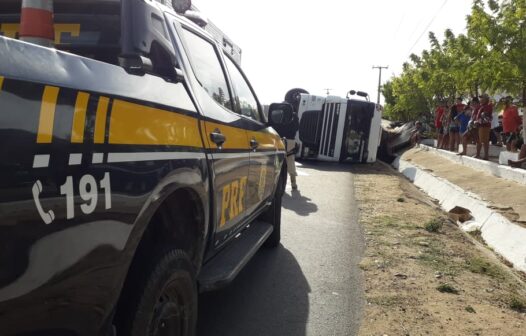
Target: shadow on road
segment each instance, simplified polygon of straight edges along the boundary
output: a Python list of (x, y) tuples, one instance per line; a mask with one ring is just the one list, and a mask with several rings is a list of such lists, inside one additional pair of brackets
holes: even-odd
[(222, 290), (201, 294), (199, 300), (199, 309), (198, 336), (240, 336), (277, 335), (300, 336), (306, 335), (306, 325), (309, 314), (309, 299), (310, 287), (297, 261), (290, 251), (281, 246), (275, 249), (262, 249), (255, 255), (253, 259), (230, 285)]
[(295, 212), (301, 216), (309, 216), (310, 214), (318, 211), (318, 207), (315, 203), (311, 202), (311, 199), (307, 197), (301, 195), (301, 191), (297, 190), (292, 190), (290, 196), (287, 192), (283, 196), (282, 204), (283, 208), (291, 210)]

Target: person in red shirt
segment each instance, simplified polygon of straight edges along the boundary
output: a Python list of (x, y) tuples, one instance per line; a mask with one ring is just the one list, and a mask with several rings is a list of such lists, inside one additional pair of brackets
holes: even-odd
[(469, 125), (469, 131), (472, 144), (473, 143), (478, 143), (478, 130), (475, 126), (475, 122), (476, 112), (477, 112), (479, 107), (480, 107), (480, 103), (478, 97), (473, 97), (471, 101), (471, 115)]
[(508, 151), (516, 151), (517, 134), (518, 128), (522, 124), (522, 120), (518, 114), (518, 110), (517, 106), (513, 105), (511, 96), (508, 96), (503, 99), (505, 104), (502, 115), (503, 117), (502, 121), (503, 127), (503, 137)]
[(480, 159), (480, 153), (482, 146), (484, 149), (484, 155), (483, 159), (488, 161), (489, 155), (489, 140), (493, 115), (493, 106), (489, 102), (489, 97), (486, 93), (480, 96), (480, 107), (476, 110), (475, 115), (474, 121), (478, 129), (477, 153), (475, 157)]
[(437, 131), (437, 148), (441, 148), (443, 143), (444, 131), (443, 124), (442, 126), (442, 121), (445, 111), (444, 103), (440, 102), (435, 111), (435, 127)]

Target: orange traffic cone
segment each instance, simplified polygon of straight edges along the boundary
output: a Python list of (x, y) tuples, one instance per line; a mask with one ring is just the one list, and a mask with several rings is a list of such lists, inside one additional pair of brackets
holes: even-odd
[(53, 0), (22, 0), (20, 32), (20, 39), (27, 42), (36, 44), (47, 47), (54, 47), (54, 41), (53, 10)]

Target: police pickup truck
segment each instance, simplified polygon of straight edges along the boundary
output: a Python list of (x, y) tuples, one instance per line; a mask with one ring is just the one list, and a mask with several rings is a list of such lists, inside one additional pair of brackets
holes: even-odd
[[(273, 104), (266, 122), (254, 90), (235, 61), (209, 33), (183, 15), (189, 6), (188, 1), (116, 0), (55, 0), (53, 4), (54, 49), (16, 40), (20, 33), (21, 1), (6, 0), (0, 4), (0, 106), (0, 335), (38, 336), (99, 335), (194, 335), (196, 326), (198, 292), (214, 289), (229, 283), (262, 245), (277, 246), (280, 240), (281, 199), (286, 182), (284, 144), (271, 126), (289, 122), (293, 108), (288, 104)], [(38, 15), (40, 1), (23, 1), (31, 10), (26, 15)], [(23, 27), (39, 36), (38, 29)]]

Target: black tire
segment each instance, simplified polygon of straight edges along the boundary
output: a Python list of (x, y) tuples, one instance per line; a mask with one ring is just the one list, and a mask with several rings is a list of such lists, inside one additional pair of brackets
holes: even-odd
[(309, 94), (309, 92), (303, 89), (299, 88), (295, 88), (288, 91), (285, 96), (285, 102), (286, 102), (290, 103), (293, 107), (295, 112), (297, 112), (299, 108), (300, 100), (300, 94)]
[(160, 336), (169, 335), (194, 336), (196, 331), (197, 311), (197, 288), (194, 268), (190, 260), (184, 251), (171, 249), (163, 253), (159, 253), (157, 258), (149, 260), (150, 267), (142, 262), (142, 275), (137, 274), (123, 293), (126, 297), (125, 304), (121, 305), (117, 322), (118, 335), (135, 336)]
[(281, 219), (282, 197), (285, 189), (287, 176), (286, 169), (284, 174), (282, 173), (279, 181), (278, 186), (271, 204), (269, 208), (265, 212), (262, 217), (263, 220), (273, 225), (273, 230), (271, 234), (267, 239), (264, 244), (265, 247), (274, 248), (279, 246), (281, 237)]

